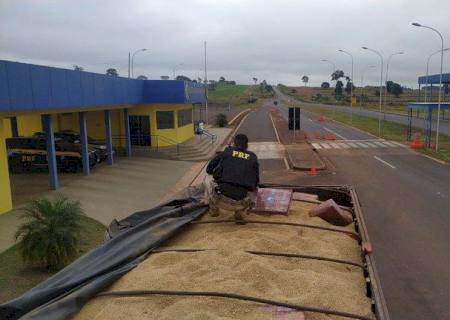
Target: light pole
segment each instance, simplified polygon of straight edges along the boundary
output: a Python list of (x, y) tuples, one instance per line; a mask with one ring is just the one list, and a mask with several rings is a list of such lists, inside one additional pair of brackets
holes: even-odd
[(436, 137), (436, 141), (435, 150), (438, 151), (439, 147), (438, 148), (439, 142), (439, 130), (440, 120), (441, 98), (442, 76), (443, 62), (444, 46), (444, 42), (442, 34), (437, 30), (433, 28), (428, 26), (422, 25), (416, 22), (411, 23), (413, 26), (426, 28), (432, 30), (438, 34), (441, 40), (441, 47), (440, 74), (439, 88), (438, 101), (438, 112), (437, 116)]
[(334, 63), (332, 61), (325, 59), (320, 60), (323, 62), (326, 62), (332, 65), (333, 67), (332, 74), (336, 71), (336, 67)]
[(369, 65), (364, 69), (363, 70), (361, 77), (361, 82), (360, 99), (360, 108), (362, 108), (363, 89), (364, 76), (366, 71), (370, 68), (375, 68), (375, 66), (373, 65)]
[(384, 62), (383, 57), (380, 52), (377, 51), (369, 48), (367, 47), (362, 47), (362, 49), (370, 51), (378, 55), (380, 59), (381, 64), (380, 73), (380, 80), (379, 99), (379, 104), (378, 131), (378, 136), (381, 137), (381, 123), (382, 103), (382, 99), (383, 79), (383, 74)]
[(384, 113), (383, 118), (385, 121), (385, 113), (387, 101), (387, 83), (388, 79), (389, 67), (390, 60), (393, 56), (397, 55), (401, 55), (405, 53), (402, 51), (391, 54), (389, 57), (388, 57), (386, 69), (385, 83), (385, 87), (384, 102)]
[(207, 43), (208, 42), (204, 41), (204, 70), (205, 76), (204, 74), (205, 86), (205, 107), (206, 119), (206, 123), (208, 126), (209, 122), (208, 116), (209, 118), (208, 109), (208, 89), (207, 70)]
[(175, 81), (175, 72), (178, 66), (179, 67), (184, 65), (184, 63), (180, 63), (176, 65), (173, 67), (173, 78)]
[(353, 114), (353, 93), (353, 70), (354, 62), (353, 55), (345, 50), (339, 49), (338, 51), (348, 55), (351, 59), (351, 73), (350, 90), (351, 88), (350, 97), (351, 95), (350, 104), (350, 108), (351, 122), (352, 124)]
[[(134, 78), (134, 56), (138, 53), (140, 52), (147, 51), (147, 49), (143, 48), (144, 49), (140, 49), (134, 52), (131, 56), (131, 78)], [(129, 52), (129, 56), (130, 58), (130, 54)], [(129, 73), (130, 75), (130, 72)]]
[[(428, 82), (429, 70), (429, 64), (431, 57), (435, 55), (436, 54), (441, 52), (441, 50), (438, 50), (429, 55), (429, 56), (427, 60), (426, 77), (426, 87), (424, 99), (426, 103), (427, 101)], [(450, 48), (446, 48), (442, 50), (445, 51), (443, 52), (450, 50)]]

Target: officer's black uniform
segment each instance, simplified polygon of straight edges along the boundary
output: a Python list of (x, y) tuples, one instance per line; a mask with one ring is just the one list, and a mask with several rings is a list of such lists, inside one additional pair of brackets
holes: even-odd
[(243, 200), (247, 195), (248, 191), (254, 191), (259, 183), (259, 165), (257, 157), (253, 152), (233, 147), (227, 147), (224, 151), (211, 160), (207, 167), (206, 172), (213, 175), (214, 179), (218, 185), (216, 191), (226, 196), (235, 200)]

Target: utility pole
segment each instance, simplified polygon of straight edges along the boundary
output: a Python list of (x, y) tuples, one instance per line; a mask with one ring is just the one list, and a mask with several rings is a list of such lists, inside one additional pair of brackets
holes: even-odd
[(130, 78), (130, 77), (131, 73), (130, 75), (131, 60), (131, 52), (129, 52), (128, 55), (128, 78)]
[(208, 104), (208, 89), (207, 70), (207, 43), (208, 42), (204, 41), (204, 69), (205, 73), (204, 77), (205, 83), (205, 105), (206, 121), (207, 126), (209, 123)]

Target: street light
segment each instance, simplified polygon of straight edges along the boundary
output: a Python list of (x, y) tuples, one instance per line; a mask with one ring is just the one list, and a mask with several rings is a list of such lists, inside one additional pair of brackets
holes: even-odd
[[(427, 60), (426, 77), (426, 87), (424, 99), (426, 103), (427, 101), (428, 82), (429, 70), (429, 64), (431, 57), (435, 55), (436, 54), (441, 52), (441, 50), (438, 50), (429, 55), (429, 56)], [(450, 50), (450, 48), (446, 48), (442, 50), (445, 51), (443, 52)]]
[(441, 100), (442, 74), (443, 62), (444, 46), (444, 42), (442, 34), (437, 30), (433, 28), (428, 26), (422, 25), (416, 22), (413, 22), (412, 25), (417, 27), (421, 27), (429, 29), (437, 33), (439, 36), (441, 40), (441, 48), (440, 75), (439, 87), (438, 102), (438, 112), (437, 116), (436, 137), (436, 141), (435, 150), (438, 151), (439, 147), (438, 148), (439, 140), (439, 132), (440, 118)]
[(351, 88), (350, 97), (351, 95), (350, 103), (351, 113), (350, 111), (351, 117), (351, 124), (352, 122), (353, 115), (352, 117), (353, 109), (352, 110), (353, 105), (353, 72), (354, 60), (352, 54), (344, 50), (340, 49), (338, 51), (343, 53), (349, 55), (351, 59), (351, 73), (350, 90)]
[(360, 101), (360, 108), (362, 108), (362, 104), (363, 90), (363, 84), (365, 72), (370, 68), (375, 68), (375, 65), (369, 65), (364, 69), (363, 70), (361, 78), (361, 83), (360, 98), (361, 96)]
[(173, 79), (175, 79), (175, 72), (178, 66), (179, 67), (184, 65), (184, 63), (180, 63), (176, 65), (175, 65), (173, 69)]
[(388, 79), (389, 67), (390, 60), (393, 56), (397, 55), (401, 55), (405, 53), (402, 51), (391, 54), (389, 57), (388, 57), (386, 70), (385, 85), (386, 86), (384, 98), (384, 114), (383, 116), (385, 121), (385, 114), (387, 99), (387, 83)]
[[(134, 52), (131, 57), (131, 77), (134, 78), (134, 57), (137, 53), (145, 51), (147, 51), (147, 49), (143, 48), (144, 49), (140, 49)], [(130, 57), (130, 54), (129, 55)]]
[(377, 51), (369, 48), (367, 47), (362, 47), (362, 49), (370, 51), (376, 54), (380, 57), (381, 64), (380, 73), (380, 80), (379, 99), (379, 109), (378, 134), (380, 138), (381, 136), (381, 122), (382, 104), (382, 99), (383, 79), (383, 71), (384, 65), (383, 67), (384, 62), (383, 57), (380, 52)]
[(334, 63), (332, 61), (325, 59), (320, 60), (323, 62), (326, 62), (332, 65), (333, 67), (332, 74), (336, 71), (336, 67)]

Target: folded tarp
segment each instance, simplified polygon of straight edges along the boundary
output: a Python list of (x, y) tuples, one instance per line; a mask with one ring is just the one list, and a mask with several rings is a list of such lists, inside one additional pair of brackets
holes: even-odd
[(41, 319), (52, 320), (68, 318), (78, 312), (89, 300), (139, 264), (147, 255), (151, 251), (175, 234), (184, 226), (197, 218), (207, 211), (207, 207), (199, 201), (200, 197), (191, 197), (183, 199), (174, 200), (149, 210), (135, 213), (120, 221), (113, 222), (107, 232), (107, 241), (101, 246), (90, 251), (66, 267), (50, 278), (33, 288), (21, 296), (15, 299), (0, 305), (0, 319)]

